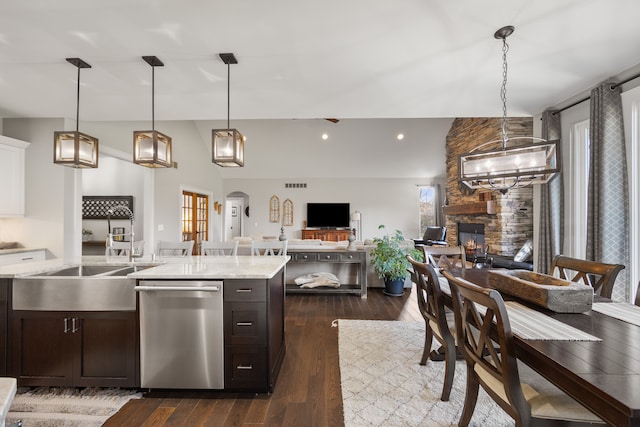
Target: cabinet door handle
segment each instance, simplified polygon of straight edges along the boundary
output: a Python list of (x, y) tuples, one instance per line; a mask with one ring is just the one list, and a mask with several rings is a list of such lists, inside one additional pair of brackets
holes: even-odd
[(68, 318), (64, 318), (64, 333), (68, 333), (70, 330), (68, 326), (68, 320), (69, 320)]
[(252, 365), (238, 365), (237, 368), (239, 370), (251, 370), (253, 369)]
[(79, 323), (78, 319), (76, 318), (72, 318), (72, 333), (76, 333), (79, 329), (77, 327), (77, 323)]
[(247, 288), (243, 289), (237, 289), (236, 292), (239, 293), (248, 293), (252, 292), (252, 289), (250, 288)]
[(252, 326), (253, 324), (253, 322), (237, 322), (236, 325), (239, 326)]

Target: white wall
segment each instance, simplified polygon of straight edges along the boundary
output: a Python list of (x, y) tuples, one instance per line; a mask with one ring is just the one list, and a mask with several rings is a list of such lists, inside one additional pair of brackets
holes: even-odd
[(9, 241), (16, 241), (25, 247), (34, 248), (48, 248), (50, 257), (62, 257), (64, 248), (64, 196), (65, 174), (73, 174), (73, 171), (68, 168), (53, 164), (53, 133), (57, 130), (64, 130), (65, 122), (61, 119), (5, 119), (3, 127), (3, 134), (32, 143), (26, 150), (25, 205), (25, 218), (0, 219), (0, 240)]
[[(437, 180), (416, 177), (400, 179), (370, 178), (351, 179), (335, 178), (314, 178), (298, 180), (272, 179), (225, 179), (224, 190), (226, 194), (236, 191), (241, 191), (249, 195), (250, 217), (245, 219), (244, 235), (258, 234), (276, 236), (280, 234), (281, 223), (269, 223), (269, 199), (274, 195), (279, 197), (281, 205), (287, 197), (292, 200), (294, 208), (294, 226), (284, 228), (288, 238), (300, 238), (306, 214), (306, 202), (350, 202), (351, 213), (359, 210), (362, 215), (362, 239), (380, 236), (384, 233), (378, 230), (378, 225), (385, 225), (386, 230), (392, 232), (396, 229), (401, 229), (407, 238), (417, 238), (421, 236), (419, 229), (419, 196), (418, 185), (431, 183)], [(307, 188), (285, 188), (285, 182), (307, 183)], [(444, 180), (439, 178), (438, 182), (444, 185)], [(352, 227), (357, 227), (357, 223), (352, 223)]]

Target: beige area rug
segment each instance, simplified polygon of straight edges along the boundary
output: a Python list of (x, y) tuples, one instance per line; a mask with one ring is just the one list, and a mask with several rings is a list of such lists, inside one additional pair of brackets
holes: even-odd
[[(466, 376), (465, 361), (457, 361), (450, 401), (444, 402), (440, 400), (444, 375), (445, 363), (428, 361), (426, 366), (419, 365), (424, 344), (425, 324), (421, 322), (347, 320), (340, 319), (338, 323), (339, 335), (339, 358), (344, 409), (345, 427), (376, 426), (424, 426), (429, 427), (457, 425), (463, 407)], [(514, 426), (513, 420), (481, 389), (477, 405), (470, 426)]]
[(7, 418), (8, 424), (22, 419), (24, 427), (86, 427), (101, 426), (110, 416), (114, 414), (129, 400), (142, 397), (142, 393), (123, 389), (112, 389), (90, 388), (83, 389), (69, 388), (40, 387), (35, 389), (25, 388), (19, 388), (10, 408)]

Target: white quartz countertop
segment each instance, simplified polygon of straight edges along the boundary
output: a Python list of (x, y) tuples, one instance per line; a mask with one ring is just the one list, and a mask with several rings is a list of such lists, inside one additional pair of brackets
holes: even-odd
[(203, 257), (172, 258), (162, 265), (129, 274), (127, 277), (138, 279), (237, 279), (241, 278), (266, 279), (274, 277), (286, 264), (289, 259), (288, 256), (206, 256)]
[(69, 260), (56, 259), (43, 261), (26, 262), (4, 266), (0, 266), (0, 278), (9, 278), (29, 276), (47, 272), (74, 265), (114, 265), (118, 266), (131, 265), (151, 265), (152, 267), (128, 275), (127, 277), (139, 279), (195, 279), (272, 278), (289, 260), (289, 256), (234, 256), (218, 257), (214, 256), (202, 257), (157, 257), (152, 260), (149, 256), (129, 263), (126, 257), (85, 256), (77, 259)]

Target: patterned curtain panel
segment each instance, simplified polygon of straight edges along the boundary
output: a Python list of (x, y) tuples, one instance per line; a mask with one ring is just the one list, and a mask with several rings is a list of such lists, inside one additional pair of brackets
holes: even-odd
[[(536, 267), (538, 272), (545, 274), (550, 273), (552, 257), (562, 252), (564, 230), (563, 211), (564, 190), (562, 170), (549, 183), (540, 185), (540, 218)], [(555, 140), (561, 138), (561, 128), (560, 113), (548, 110), (542, 114), (542, 138), (548, 140)]]
[(620, 87), (613, 88), (613, 83), (604, 83), (591, 91), (589, 179), (587, 229), (587, 259), (608, 263), (622, 264), (627, 267), (618, 277), (613, 290), (612, 299), (619, 301), (629, 301), (629, 203), (627, 166), (623, 124), (623, 118)]

